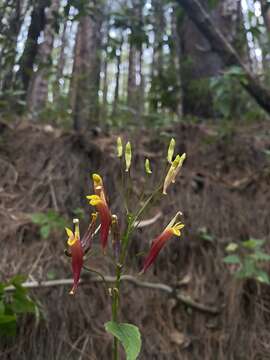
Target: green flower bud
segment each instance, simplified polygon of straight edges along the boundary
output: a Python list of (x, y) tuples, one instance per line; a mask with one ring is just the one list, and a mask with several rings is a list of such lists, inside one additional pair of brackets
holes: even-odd
[(146, 158), (145, 163), (145, 170), (147, 174), (151, 174), (152, 173), (150, 165), (150, 162), (148, 158)]
[(121, 137), (118, 137), (117, 140), (117, 155), (120, 159), (122, 156), (123, 152), (123, 148), (122, 141)]
[(174, 154), (175, 144), (175, 140), (176, 139), (172, 138), (169, 145), (168, 150), (167, 159), (170, 164), (172, 161), (173, 156)]
[(125, 149), (125, 154), (126, 170), (124, 171), (128, 172), (130, 168), (131, 164), (132, 154), (131, 150), (131, 146), (130, 142), (127, 142)]

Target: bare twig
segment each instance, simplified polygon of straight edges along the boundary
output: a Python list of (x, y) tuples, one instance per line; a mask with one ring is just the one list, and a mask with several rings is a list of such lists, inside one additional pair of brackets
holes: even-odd
[[(169, 294), (180, 302), (196, 310), (216, 315), (222, 310), (216, 307), (211, 307), (200, 303), (194, 300), (189, 296), (184, 295), (170, 286), (162, 283), (155, 283), (144, 281), (142, 281), (135, 277), (130, 275), (122, 275), (121, 280), (129, 282), (136, 286), (146, 288), (158, 290), (165, 292)], [(22, 284), (23, 287), (29, 289), (34, 289), (52, 287), (64, 286), (73, 284), (73, 279), (58, 279), (60, 280), (40, 281), (42, 282), (34, 281), (26, 282)], [(99, 277), (91, 277), (86, 279), (84, 278), (80, 280), (80, 284), (85, 283), (93, 282), (98, 283), (104, 281)], [(103, 276), (107, 283), (114, 283), (116, 279), (114, 276)], [(10, 292), (15, 290), (14, 286), (9, 286), (5, 288), (5, 291)]]

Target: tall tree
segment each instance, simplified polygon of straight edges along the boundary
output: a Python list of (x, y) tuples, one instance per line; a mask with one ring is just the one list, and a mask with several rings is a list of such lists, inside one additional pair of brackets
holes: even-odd
[(27, 92), (30, 80), (32, 75), (34, 63), (35, 61), (38, 49), (38, 39), (40, 35), (41, 31), (43, 31), (45, 24), (45, 9), (50, 5), (50, 0), (39, 0), (38, 2), (34, 2), (33, 9), (31, 14), (31, 18), (24, 50), (19, 61), (19, 70), (17, 74), (17, 79), (21, 84), (22, 89), (25, 91), (25, 97)]
[(179, 34), (178, 27), (180, 27), (181, 21), (179, 12), (179, 8), (175, 5), (173, 5), (171, 19), (172, 41), (172, 45), (171, 54), (173, 62), (173, 68), (175, 72), (175, 76), (176, 80), (175, 82), (176, 86), (175, 93), (176, 91), (175, 111), (176, 115), (180, 118), (183, 114), (182, 91), (181, 68), (181, 60), (182, 56), (181, 45), (181, 40)]
[(17, 51), (17, 42), (19, 33), (21, 29), (22, 23), (25, 15), (28, 9), (29, 4), (29, 0), (14, 0), (9, 2), (6, 1), (1, 10), (0, 16), (7, 21), (5, 23), (1, 20), (0, 32), (3, 36), (2, 47), (0, 53), (0, 61), (2, 72), (2, 90), (5, 91), (12, 88), (13, 84), (14, 76), (14, 67), (16, 59)]
[(152, 111), (158, 111), (162, 104), (162, 92), (161, 90), (163, 86), (162, 84), (164, 76), (164, 57), (163, 50), (164, 40), (163, 38), (166, 32), (165, 28), (166, 26), (164, 10), (164, 4), (162, 0), (152, 0), (153, 12), (153, 24), (154, 34), (153, 53), (151, 81), (150, 98), (150, 106)]
[(178, 4), (184, 8), (188, 15), (207, 39), (212, 48), (224, 61), (225, 65), (229, 66), (236, 65), (242, 69), (243, 75), (239, 80), (241, 84), (250, 94), (264, 110), (270, 113), (270, 89), (266, 88), (254, 74), (249, 69), (239, 55), (234, 47), (230, 44), (222, 33), (216, 26), (207, 12), (201, 4), (199, 0), (177, 0)]
[(39, 46), (38, 50), (37, 63), (37, 70), (33, 73), (30, 85), (28, 89), (28, 97), (27, 101), (30, 112), (34, 114), (38, 114), (43, 108), (47, 101), (48, 97), (48, 81), (49, 73), (51, 70), (52, 58), (51, 60), (55, 32), (58, 27), (57, 20), (60, 4), (60, 0), (51, 0), (51, 4), (48, 8), (45, 15), (45, 22), (46, 24), (44, 28), (44, 38), (43, 42)]
[[(184, 113), (191, 113), (195, 115), (212, 116), (213, 112), (211, 101), (212, 96), (209, 84), (209, 78), (220, 75), (224, 70), (226, 66), (223, 57), (213, 50), (207, 38), (197, 27), (190, 18), (185, 18), (181, 27), (180, 34), (182, 49), (182, 63), (183, 97)], [(213, 9), (209, 8), (208, 0), (201, 0), (200, 2), (207, 10), (215, 27), (221, 31), (229, 44), (235, 47), (236, 50), (243, 55), (243, 49), (245, 48), (246, 40), (244, 33), (241, 29), (243, 26), (243, 21), (241, 9), (241, 0), (220, 0)]]
[(53, 95), (54, 101), (58, 101), (60, 96), (60, 82), (64, 75), (64, 70), (66, 62), (66, 49), (68, 41), (67, 35), (68, 31), (68, 27), (69, 15), (71, 7), (70, 3), (68, 2), (64, 9), (64, 17), (63, 26), (61, 34), (61, 40), (60, 51), (57, 66), (56, 72), (55, 83), (53, 89)]
[(124, 39), (122, 34), (121, 36), (116, 49), (116, 68), (115, 83), (114, 94), (113, 105), (112, 116), (115, 117), (117, 113), (117, 109), (119, 100), (119, 94), (120, 74), (121, 67), (122, 51)]
[(265, 26), (268, 32), (270, 33), (270, 2), (267, 0), (260, 0), (261, 8)]
[(80, 19), (77, 32), (74, 59), (73, 72), (72, 77), (71, 98), (73, 114), (74, 128), (77, 130), (81, 130), (89, 128), (98, 124), (99, 122), (99, 99), (98, 95), (100, 80), (100, 67), (101, 31), (103, 16), (103, 7), (101, 1), (95, 0), (93, 6), (91, 15), (83, 15)]

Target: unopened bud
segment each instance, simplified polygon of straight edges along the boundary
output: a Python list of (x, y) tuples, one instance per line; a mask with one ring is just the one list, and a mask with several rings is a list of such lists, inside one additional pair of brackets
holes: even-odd
[(130, 168), (131, 164), (132, 155), (131, 146), (130, 142), (129, 141), (126, 145), (125, 150), (125, 154), (126, 170), (124, 171), (128, 172)]
[(145, 170), (147, 174), (151, 174), (152, 173), (150, 165), (150, 162), (148, 158), (145, 160)]
[(169, 163), (172, 163), (172, 159), (174, 154), (175, 146), (175, 140), (176, 139), (172, 138), (169, 145), (168, 150), (167, 159)]
[(121, 137), (118, 137), (117, 140), (117, 155), (120, 159), (122, 157), (123, 151), (123, 147)]

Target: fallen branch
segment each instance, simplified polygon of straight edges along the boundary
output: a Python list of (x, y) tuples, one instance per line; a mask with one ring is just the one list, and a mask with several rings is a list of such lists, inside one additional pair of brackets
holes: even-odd
[[(135, 277), (130, 275), (122, 275), (121, 280), (129, 282), (139, 287), (146, 288), (163, 291), (169, 294), (177, 300), (186, 305), (196, 310), (214, 315), (220, 314), (221, 309), (215, 307), (211, 307), (200, 303), (194, 300), (189, 296), (183, 295), (177, 290), (165, 284), (161, 283), (155, 283), (144, 281), (142, 281)], [(60, 280), (40, 281), (42, 282), (34, 281), (25, 282), (21, 285), (27, 289), (35, 289), (51, 287), (65, 286), (74, 284), (72, 279), (58, 279)], [(96, 277), (84, 278), (80, 280), (80, 284), (85, 284), (91, 282), (99, 283), (104, 281), (103, 279), (97, 276)], [(103, 276), (107, 283), (115, 283), (116, 278), (112, 276)], [(11, 292), (15, 290), (15, 287), (11, 285), (5, 288), (5, 292)]]

